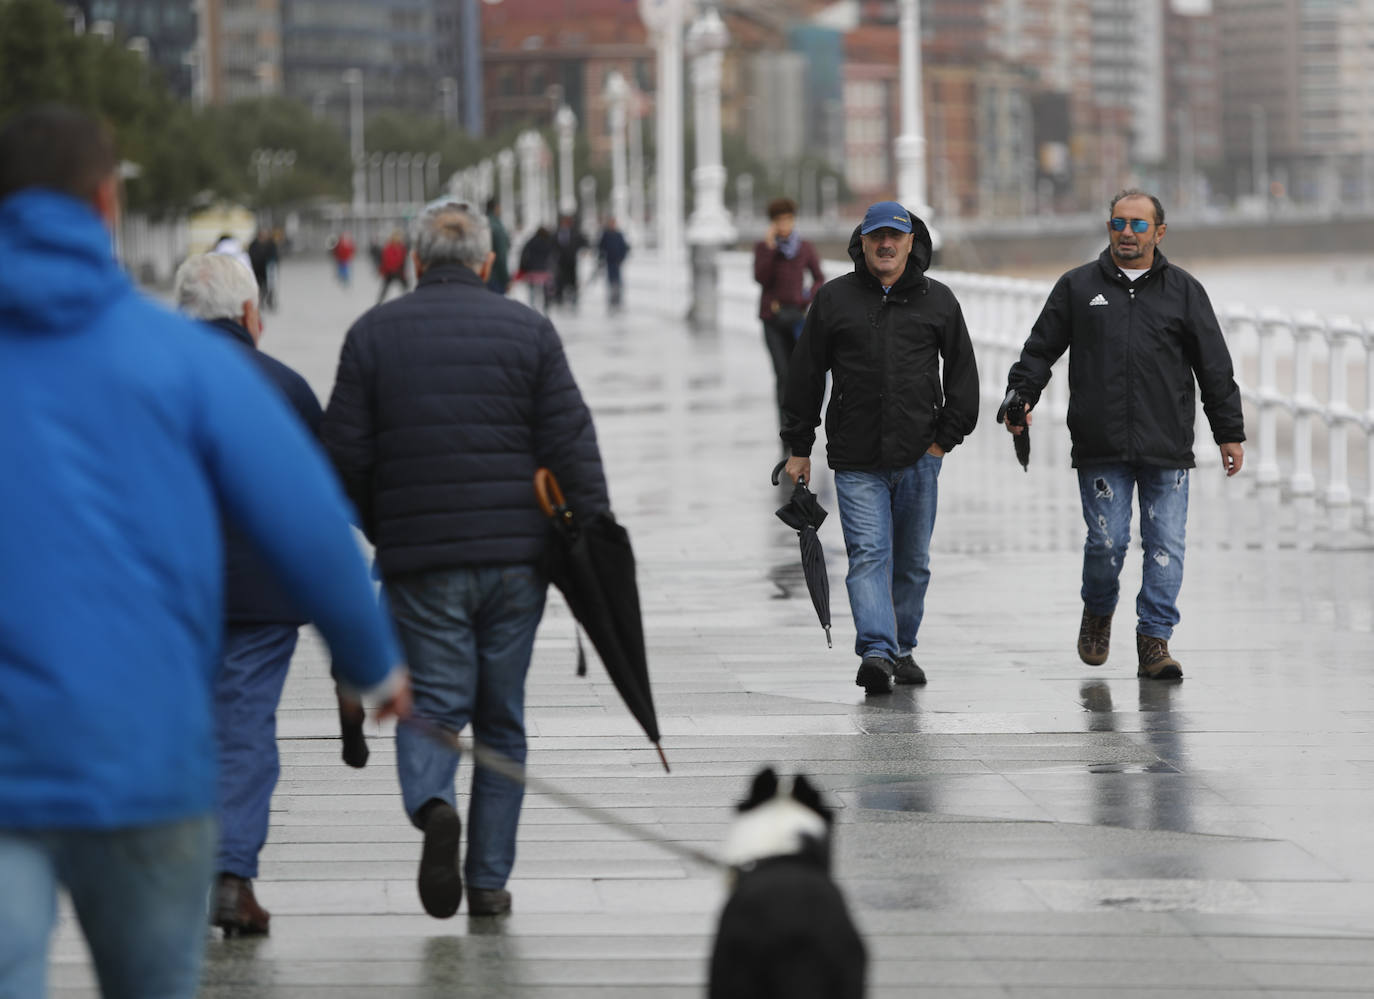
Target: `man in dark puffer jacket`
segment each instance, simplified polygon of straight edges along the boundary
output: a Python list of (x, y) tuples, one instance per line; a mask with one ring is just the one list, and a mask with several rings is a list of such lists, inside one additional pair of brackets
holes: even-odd
[(979, 384), (973, 349), (958, 301), (948, 287), (926, 277), (933, 247), (925, 225), (896, 202), (872, 204), (848, 246), (856, 268), (822, 286), (815, 297), (788, 367), (782, 439), (791, 452), (785, 469), (793, 481), (810, 478), (810, 458), (828, 369), (835, 380), (826, 416), (827, 458), (833, 470), (849, 565), (846, 582), (856, 629), (856, 653), (862, 658), (855, 682), (870, 694), (890, 694), (893, 683), (925, 684), (925, 673), (913, 658), (929, 580), (929, 549), (936, 513), (939, 471), (943, 457), (973, 430), (978, 416)]
[[(554, 470), (570, 505), (586, 515), (609, 507), (594, 427), (549, 320), (485, 287), (493, 259), (487, 220), (462, 205), (432, 207), (418, 221), (413, 245), (418, 282), (415, 292), (365, 313), (347, 333), (322, 436), (374, 546), (388, 599), (413, 671), (417, 715), (456, 733), (471, 721), (476, 740), (521, 764), (525, 760), (524, 683), (547, 586), (540, 567), (549, 528), (535, 501), (532, 480), (540, 465)], [(398, 768), (406, 812), (425, 836), (418, 885), (425, 910), (440, 919), (455, 913), (463, 895), (457, 855), (462, 826), (455, 810), (456, 754), (404, 727), (397, 734)], [(512, 868), (523, 790), (518, 784), (480, 768), (473, 774), (466, 859), (462, 866), (471, 916), (509, 912), (510, 896), (504, 887)]]

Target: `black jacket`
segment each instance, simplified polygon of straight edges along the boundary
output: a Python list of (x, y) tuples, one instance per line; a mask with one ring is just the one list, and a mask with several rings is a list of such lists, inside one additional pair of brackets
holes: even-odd
[[(225, 592), (226, 618), (232, 624), (270, 623), (300, 625), (308, 620), (277, 582), (276, 576), (261, 559), (243, 534), (230, 522), (224, 528), (226, 580)], [(258, 350), (248, 330), (228, 318), (207, 323), (221, 335), (239, 344), (261, 373), (277, 387), (307, 428), (312, 438), (319, 438), (322, 412), (318, 401), (304, 378), (288, 366)]]
[(541, 559), (550, 525), (535, 503), (532, 477), (539, 466), (552, 468), (570, 505), (584, 514), (608, 508), (606, 487), (591, 416), (569, 369), (559, 337), (546, 317), (487, 289), (470, 268), (447, 264), (424, 272), (412, 293), (366, 312), (348, 331), (323, 426), (324, 443), (375, 547), (383, 576), (465, 566), (534, 563)]
[(1051, 366), (1070, 346), (1068, 426), (1073, 439), (1072, 458), (1075, 467), (1106, 462), (1137, 462), (1176, 469), (1194, 466), (1195, 376), (1216, 444), (1244, 441), (1242, 406), (1228, 349), (1206, 293), (1199, 282), (1156, 250), (1152, 267), (1134, 283), (1124, 277), (1105, 249), (1097, 260), (1067, 272), (1057, 281), (1016, 363), (1009, 372), (1008, 384), (1033, 406), (1051, 377)]
[(913, 217), (917, 230), (906, 268), (887, 294), (866, 266), (857, 226), (848, 247), (856, 269), (826, 283), (817, 291), (789, 365), (781, 437), (795, 456), (810, 456), (829, 369), (835, 382), (825, 420), (828, 462), (833, 469), (903, 468), (916, 462), (934, 442), (947, 452), (959, 444), (977, 423), (979, 387), (975, 356), (959, 303), (949, 288), (925, 275), (933, 250), (925, 225)]

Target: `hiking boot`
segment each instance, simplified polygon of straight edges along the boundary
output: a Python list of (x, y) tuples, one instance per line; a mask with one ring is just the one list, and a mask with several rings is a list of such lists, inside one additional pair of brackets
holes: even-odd
[(512, 897), (510, 891), (503, 889), (478, 889), (470, 886), (467, 893), (468, 897), (468, 911), (470, 916), (496, 916), (510, 913), (512, 908)]
[(1085, 608), (1083, 612), (1077, 646), (1078, 653), (1082, 662), (1093, 666), (1102, 665), (1108, 659), (1112, 619), (1111, 615), (1101, 616), (1092, 614)]
[(913, 655), (909, 653), (898, 658), (895, 663), (893, 671), (894, 679), (897, 684), (910, 685), (925, 685), (927, 681), (924, 671), (914, 660)]
[(419, 895), (426, 913), (436, 918), (449, 918), (457, 911), (462, 897), (462, 882), (459, 866), (459, 854), (461, 835), (461, 821), (452, 806), (442, 800), (434, 799), (425, 806), (424, 825), (424, 839), (417, 880)]
[(211, 924), (222, 929), (226, 939), (236, 936), (263, 936), (269, 933), (270, 913), (256, 901), (251, 880), (221, 872), (217, 877), (211, 914)]
[(1180, 663), (1170, 655), (1166, 639), (1137, 633), (1138, 667), (1137, 677), (1160, 680), (1181, 680), (1183, 676)]
[(868, 695), (892, 693), (893, 688), (893, 675), (894, 667), (891, 661), (881, 656), (871, 656), (863, 658), (856, 676), (856, 685), (863, 687)]

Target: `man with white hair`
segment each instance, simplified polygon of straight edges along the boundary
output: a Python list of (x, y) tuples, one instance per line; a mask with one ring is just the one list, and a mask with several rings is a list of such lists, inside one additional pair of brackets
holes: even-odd
[[(267, 934), (270, 915), (255, 899), (251, 881), (258, 875), (258, 855), (268, 835), (270, 801), (279, 773), (274, 716), (301, 626), (309, 620), (286, 595), (241, 532), (230, 523), (225, 529), (225, 628), (220, 664), (214, 682), (216, 733), (219, 762), (218, 787), (219, 840), (210, 921), (228, 936)], [(261, 373), (279, 389), (314, 438), (318, 438), (322, 410), (310, 387), (297, 372), (256, 348), (263, 331), (259, 310), (259, 290), (254, 275), (231, 255), (212, 253), (188, 257), (175, 274), (174, 296), (180, 311), (203, 321), (242, 350)]]
[[(493, 258), (488, 220), (463, 205), (443, 204), (427, 210), (418, 221), (413, 245), (418, 284), (411, 294), (369, 310), (347, 332), (322, 437), (376, 551), (386, 594), (412, 669), (417, 715), (455, 734), (471, 723), (476, 740), (522, 765), (525, 759), (524, 684), (548, 583), (540, 567), (550, 526), (534, 501), (533, 476), (541, 465), (554, 471), (572, 508), (586, 516), (609, 506), (592, 419), (570, 371), (558, 336), (547, 318), (485, 287)], [(462, 827), (455, 806), (456, 754), (409, 726), (400, 727), (395, 744), (405, 812), (425, 836), (417, 882), (424, 909), (438, 919), (454, 915), (466, 891), (469, 916), (496, 916), (512, 909), (506, 883), (513, 867), (523, 790), (517, 783), (479, 767), (472, 776), (465, 861), (457, 860)]]

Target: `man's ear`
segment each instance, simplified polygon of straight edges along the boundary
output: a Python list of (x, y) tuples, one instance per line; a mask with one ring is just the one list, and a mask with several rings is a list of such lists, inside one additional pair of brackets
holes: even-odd
[(97, 184), (92, 201), (93, 206), (112, 233), (118, 229), (120, 217), (120, 182), (117, 173), (112, 173)]
[(263, 329), (258, 303), (250, 299), (244, 301), (242, 309), (242, 325), (248, 330), (255, 344), (261, 340)]
[(412, 263), (417, 280), (423, 274), (424, 270), (421, 260), (417, 252), (413, 251), (411, 253)]
[(483, 262), (477, 270), (477, 274), (482, 282), (486, 283), (489, 279), (495, 258), (495, 252), (489, 252)]

